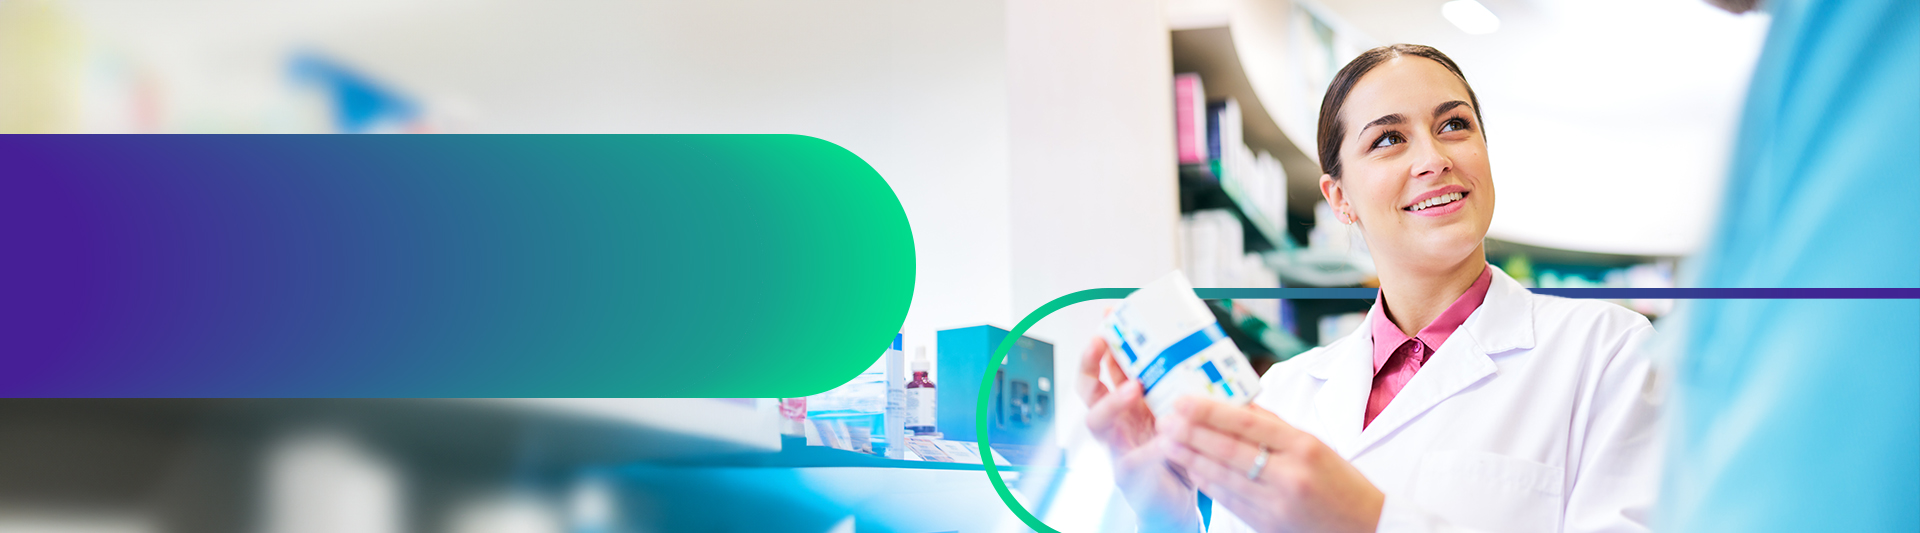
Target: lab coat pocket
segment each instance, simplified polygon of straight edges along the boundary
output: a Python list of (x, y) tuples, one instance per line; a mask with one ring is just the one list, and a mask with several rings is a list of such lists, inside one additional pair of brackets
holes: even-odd
[(1556, 532), (1562, 508), (1563, 470), (1548, 465), (1492, 453), (1475, 451), (1438, 451), (1423, 454), (1413, 480), (1411, 497), (1420, 507), (1455, 524), (1492, 532)]

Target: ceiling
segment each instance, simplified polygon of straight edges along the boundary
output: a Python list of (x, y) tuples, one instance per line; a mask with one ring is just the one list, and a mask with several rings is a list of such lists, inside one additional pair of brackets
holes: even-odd
[(1320, 0), (1315, 3), (1371, 44), (1403, 42), (1431, 45), (1450, 55), (1461, 67), (1481, 100), (1500, 200), (1490, 237), (1538, 246), (1620, 254), (1679, 256), (1698, 251), (1706, 238), (1717, 205), (1740, 103), (1767, 26), (1765, 15), (1732, 15), (1698, 0), (1479, 0), (1502, 20), (1498, 31), (1483, 35), (1467, 35), (1440, 16), (1442, 0)]

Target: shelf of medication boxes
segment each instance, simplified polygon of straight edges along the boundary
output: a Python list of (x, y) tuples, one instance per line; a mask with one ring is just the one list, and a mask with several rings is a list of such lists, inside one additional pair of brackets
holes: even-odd
[(1216, 170), (1218, 162), (1207, 165), (1181, 165), (1179, 176), (1179, 184), (1182, 214), (1187, 214), (1210, 209), (1224, 209), (1234, 214), (1242, 222), (1244, 239), (1243, 248), (1248, 251), (1263, 252), (1293, 247), (1291, 240), (1283, 231), (1278, 221), (1285, 219), (1284, 212), (1276, 216), (1262, 209), (1249, 199), (1244, 187), (1231, 177), (1221, 178)]
[[(1316, 204), (1308, 245), (1302, 246), (1280, 224), (1288, 218), (1285, 212), (1271, 212), (1250, 201), (1230, 173), (1224, 178), (1216, 178), (1215, 165), (1182, 165), (1179, 174), (1180, 205), (1185, 224), (1191, 228), (1197, 213), (1215, 210), (1229, 213), (1240, 222), (1240, 229), (1220, 228), (1208, 235), (1188, 235), (1189, 247), (1194, 239), (1238, 239), (1243, 252), (1260, 254), (1266, 266), (1278, 273), (1288, 286), (1317, 287), (1350, 287), (1365, 284), (1372, 277), (1372, 266), (1361, 241), (1354, 239), (1350, 229), (1337, 225), (1323, 201)], [(1219, 286), (1199, 274), (1195, 280), (1196, 286)]]
[(1267, 320), (1254, 311), (1254, 306), (1265, 305), (1279, 305), (1275, 300), (1218, 300), (1208, 302), (1223, 330), (1248, 359), (1257, 373), (1262, 374), (1273, 364), (1287, 360), (1311, 348), (1282, 324)]

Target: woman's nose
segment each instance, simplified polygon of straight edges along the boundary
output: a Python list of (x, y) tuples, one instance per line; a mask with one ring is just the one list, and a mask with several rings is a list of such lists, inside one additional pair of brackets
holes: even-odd
[(1414, 178), (1419, 179), (1438, 177), (1447, 173), (1451, 167), (1451, 161), (1447, 156), (1439, 151), (1436, 143), (1430, 141), (1417, 143), (1414, 163), (1410, 171)]

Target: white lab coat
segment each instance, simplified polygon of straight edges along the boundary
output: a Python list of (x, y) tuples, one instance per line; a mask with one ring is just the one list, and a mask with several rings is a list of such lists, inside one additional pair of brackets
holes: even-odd
[[(1379, 532), (1473, 531), (1496, 532), (1645, 532), (1658, 483), (1661, 431), (1657, 401), (1650, 392), (1652, 367), (1641, 346), (1654, 331), (1646, 318), (1612, 303), (1534, 295), (1496, 267), (1487, 297), (1369, 426), (1361, 428), (1373, 374), (1370, 318), (1349, 336), (1272, 367), (1261, 380), (1263, 391), (1254, 401), (1296, 427), (1314, 435), (1354, 465), (1386, 496)], [(1252, 531), (1216, 503), (1210, 532)]]

